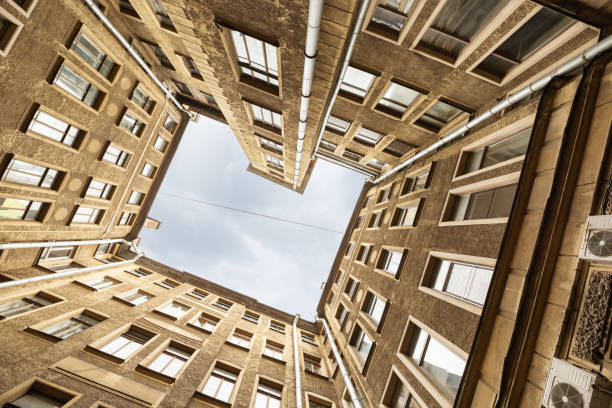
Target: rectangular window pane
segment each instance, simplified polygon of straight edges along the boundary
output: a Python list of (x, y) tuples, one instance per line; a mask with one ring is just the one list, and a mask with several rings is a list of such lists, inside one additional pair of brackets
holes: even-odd
[(109, 78), (114, 70), (115, 64), (93, 41), (87, 34), (80, 32), (75, 38), (71, 46), (72, 49), (88, 64), (97, 71), (101, 73), (104, 77)]
[(82, 130), (44, 111), (39, 108), (34, 115), (28, 127), (28, 131), (32, 132), (72, 147), (76, 147), (75, 145), (83, 132)]

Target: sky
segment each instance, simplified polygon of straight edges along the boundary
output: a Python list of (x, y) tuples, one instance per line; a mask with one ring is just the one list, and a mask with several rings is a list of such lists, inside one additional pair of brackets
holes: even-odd
[(142, 229), (140, 247), (147, 256), (174, 268), (192, 273), (252, 297), (263, 303), (293, 314), (298, 313), (306, 319), (313, 319), (323, 283), (327, 278), (343, 234), (277, 221), (177, 198), (173, 195), (225, 205), (344, 232), (363, 184), (364, 176), (321, 160), (317, 162), (303, 196), (247, 171), (248, 159), (228, 126), (202, 116), (198, 122), (189, 124), (149, 214), (162, 223), (160, 230)]

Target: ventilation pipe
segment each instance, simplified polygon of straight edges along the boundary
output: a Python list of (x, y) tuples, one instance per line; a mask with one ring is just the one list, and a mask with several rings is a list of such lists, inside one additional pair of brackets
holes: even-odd
[(344, 381), (349, 393), (352, 405), (355, 408), (365, 408), (362, 400), (354, 386), (349, 374), (345, 366), (340, 353), (337, 347), (332, 333), (329, 327), (328, 323), (324, 317), (317, 317), (316, 320), (322, 322), (326, 333), (329, 340), (332, 352), (337, 363)]
[(149, 67), (142, 59), (136, 51), (127, 41), (118, 30), (103, 13), (98, 7), (93, 0), (82, 0), (96, 16), (100, 19), (103, 24), (113, 35), (147, 74), (180, 111), (185, 112), (192, 120), (195, 116), (193, 113), (186, 109), (181, 105), (170, 91), (157, 77)]
[(132, 242), (126, 241), (122, 239), (110, 239), (106, 240), (70, 241), (36, 242), (22, 243), (0, 244), (0, 249), (12, 249), (35, 248), (76, 245), (100, 244), (122, 242), (130, 246), (131, 250), (137, 253), (136, 257), (132, 259), (123, 261), (89, 267), (81, 268), (74, 270), (61, 272), (21, 279), (12, 280), (4, 282), (0, 282), (0, 289), (22, 285), (34, 282), (57, 279), (81, 274), (85, 273), (128, 264), (136, 262), (140, 258), (144, 256), (144, 252), (138, 249), (136, 245)]
[(309, 6), (307, 32), (306, 38), (303, 80), (302, 84), (297, 144), (296, 151), (296, 160), (293, 187), (294, 191), (297, 187), (299, 175), (303, 145), (308, 117), (309, 102), (311, 97), (315, 63), (317, 55), (317, 51), (318, 41), (323, 4), (323, 0), (309, 0)]
[(299, 314), (296, 314), (293, 324), (293, 332), (294, 366), (295, 370), (296, 392), (296, 408), (302, 408), (302, 398), (301, 375), (301, 369), (299, 355), (297, 336), (297, 323), (299, 319)]
[(398, 165), (373, 181), (376, 184), (384, 180), (393, 174), (411, 165), (416, 161), (424, 157), (438, 149), (461, 137), (466, 132), (509, 107), (515, 103), (542, 89), (555, 77), (566, 74), (594, 59), (598, 54), (612, 48), (612, 34), (578, 56), (557, 68), (525, 87), (515, 93), (508, 96), (502, 101), (473, 119), (463, 126), (457, 129)]
[(336, 80), (335, 84), (324, 114), (323, 119), (313, 151), (313, 155), (317, 153), (324, 131), (339, 90), (352, 56), (357, 38), (363, 24), (370, 0), (361, 0), (359, 7), (357, 16), (352, 29), (343, 58), (339, 76)]

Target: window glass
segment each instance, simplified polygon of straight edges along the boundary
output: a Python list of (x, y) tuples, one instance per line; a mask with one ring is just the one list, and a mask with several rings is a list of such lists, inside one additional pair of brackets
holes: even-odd
[(173, 31), (177, 31), (176, 30), (168, 14), (160, 0), (148, 0), (153, 8), (161, 26), (165, 28), (169, 29)]
[(97, 71), (101, 73), (104, 77), (109, 78), (113, 72), (116, 64), (101, 50), (87, 34), (80, 32), (75, 38), (71, 46), (71, 47), (83, 60)]
[(357, 355), (359, 361), (361, 365), (365, 365), (371, 350), (373, 343), (372, 341), (362, 328), (358, 325), (356, 325), (350, 340), (349, 343), (353, 348)]
[(460, 196), (453, 197), (453, 205), (451, 215), (451, 220), (469, 220), (476, 219), (501, 218), (509, 216), (517, 186), (517, 184), (513, 184)]
[(374, 81), (375, 77), (374, 75), (351, 66), (348, 66), (340, 87), (341, 91), (362, 99), (364, 98), (370, 89)]
[(394, 217), (391, 224), (393, 226), (414, 226), (419, 205), (417, 204), (406, 206), (401, 206), (396, 208), (395, 212)]
[(410, 106), (421, 93), (410, 88), (392, 82), (378, 103), (377, 108), (383, 110), (387, 110), (400, 116), (407, 111)]
[(283, 348), (272, 344), (271, 345), (268, 341), (265, 346), (263, 354), (278, 360), (282, 360), (283, 358)]
[(362, 309), (366, 314), (368, 314), (374, 323), (379, 324), (381, 320), (387, 303), (372, 293), (368, 291), (365, 298), (364, 305)]
[(167, 314), (176, 318), (179, 318), (189, 311), (190, 307), (174, 302), (172, 302), (166, 306), (162, 309), (160, 310), (164, 313)]
[(249, 335), (238, 332), (234, 332), (230, 338), (229, 341), (231, 343), (239, 346), (245, 348), (250, 348), (251, 336)]
[(531, 134), (531, 128), (528, 128), (510, 137), (486, 146), (481, 149), (464, 153), (466, 156), (462, 174), (466, 174), (479, 169), (488, 167), (526, 154)]
[(280, 408), (281, 404), (281, 390), (265, 385), (260, 382), (257, 387), (255, 405), (254, 403), (254, 408)]
[(363, 127), (362, 126), (356, 134), (355, 133), (354, 139), (359, 142), (363, 143), (367, 145), (374, 146), (379, 142), (383, 135), (379, 133)]
[(34, 115), (28, 127), (28, 131), (35, 133), (72, 147), (75, 147), (79, 137), (84, 132), (80, 129), (44, 111), (39, 108)]
[(101, 94), (100, 90), (98, 89), (66, 65), (62, 64), (59, 69), (54, 81), (54, 83), (78, 99), (86, 103), (87, 105), (95, 108)]
[(122, 296), (121, 299), (125, 300), (133, 305), (139, 305), (151, 299), (151, 296), (143, 292), (139, 291), (136, 291)]
[(172, 346), (168, 346), (163, 352), (148, 365), (148, 368), (152, 370), (171, 377), (175, 377), (191, 355), (190, 353)]
[(85, 283), (89, 286), (98, 290), (99, 290), (114, 286), (119, 284), (120, 283), (108, 277), (104, 277), (99, 279), (87, 282)]
[(43, 332), (59, 339), (65, 339), (87, 329), (101, 321), (96, 318), (94, 318), (85, 314), (81, 314), (81, 315), (73, 317), (69, 319), (55, 324), (42, 329)]
[(351, 122), (341, 119), (332, 115), (330, 115), (327, 122), (326, 127), (327, 129), (335, 131), (342, 134), (346, 133), (346, 132), (351, 124)]
[(95, 224), (99, 223), (103, 213), (103, 210), (96, 208), (92, 208), (88, 207), (78, 206), (78, 207), (72, 219), (71, 223)]
[(132, 93), (131, 100), (148, 113), (151, 113), (152, 109), (154, 105), (154, 101), (150, 97), (140, 86), (137, 86)]
[(462, 110), (443, 101), (439, 100), (431, 107), (420, 117), (419, 117), (415, 123), (432, 131), (439, 132), (444, 126), (464, 112)]
[(158, 136), (156, 140), (155, 139), (154, 147), (157, 151), (158, 150), (162, 152), (165, 152), (168, 143), (163, 137), (159, 136)]
[(277, 129), (281, 129), (282, 116), (278, 113), (254, 104), (250, 104), (251, 108), (255, 121), (255, 122), (259, 122)]
[(209, 378), (203, 388), (202, 393), (208, 396), (221, 401), (229, 402), (235, 385), (237, 380), (237, 374), (217, 367), (215, 367)]
[(63, 174), (62, 172), (32, 163), (12, 158), (8, 164), (2, 176), (2, 180), (15, 183), (51, 189), (57, 188), (57, 182)]
[(12, 198), (0, 197), (0, 219), (19, 220), (39, 221), (47, 206), (46, 203), (43, 203), (34, 201), (17, 199)]
[(7, 318), (40, 308), (44, 307), (51, 304), (55, 303), (55, 302), (44, 297), (39, 294), (38, 294), (6, 302), (0, 304), (0, 316), (3, 318)]
[(396, 157), (401, 157), (405, 154), (414, 149), (414, 146), (413, 146), (398, 139), (394, 139), (393, 141), (386, 146), (382, 151)]
[(278, 87), (277, 49), (275, 46), (235, 30), (231, 30), (232, 38), (237, 55), (239, 65), (242, 74), (270, 85)]
[(144, 128), (144, 123), (135, 117), (129, 111), (125, 111), (120, 121), (119, 126), (131, 133), (137, 136), (140, 136)]
[(143, 332), (130, 328), (129, 330), (118, 337), (112, 340), (101, 348), (100, 350), (106, 353), (122, 359), (125, 359), (141, 348), (143, 344), (150, 340), (152, 336)]
[(33, 389), (29, 389), (25, 394), (5, 405), (6, 407), (27, 408), (58, 408), (64, 406), (67, 401), (63, 400), (56, 399), (55, 397), (45, 394)]
[(126, 167), (127, 161), (129, 154), (123, 151), (117, 147), (110, 143), (109, 143), (102, 158), (102, 160), (110, 163), (115, 164), (121, 167)]
[(395, 275), (397, 274), (403, 255), (403, 253), (398, 251), (383, 249), (381, 252), (378, 268)]
[(196, 326), (209, 332), (213, 332), (215, 328), (219, 321), (219, 320), (203, 313), (192, 323)]
[(95, 179), (91, 179), (85, 194), (86, 196), (99, 198), (106, 199), (110, 199), (115, 186)]
[(466, 264), (446, 260), (436, 259), (435, 262), (431, 280), (433, 289), (444, 292), (459, 298), (482, 306), (486, 297), (493, 272), (493, 269), (476, 265)]

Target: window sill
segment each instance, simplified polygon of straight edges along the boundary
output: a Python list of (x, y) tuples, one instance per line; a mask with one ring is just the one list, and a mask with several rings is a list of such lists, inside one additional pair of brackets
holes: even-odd
[(206, 395), (199, 391), (196, 391), (193, 396), (197, 401), (203, 402), (209, 404), (214, 404), (212, 405), (216, 407), (227, 408), (231, 408), (232, 404), (228, 402), (222, 401), (210, 396)]
[(471, 225), (492, 224), (502, 224), (507, 223), (509, 217), (500, 217), (496, 218), (479, 219), (469, 220), (447, 221), (441, 221), (437, 226), (467, 226)]
[(509, 165), (515, 163), (523, 161), (526, 155), (522, 155), (511, 159), (483, 168), (467, 173), (460, 175), (454, 176), (451, 182), (454, 182), (466, 179), (470, 177), (485, 173), (489, 171)]
[(170, 319), (174, 321), (176, 321), (180, 318), (168, 314), (162, 311), (155, 309), (151, 311), (151, 312), (163, 317)]
[(115, 356), (104, 352), (96, 348), (89, 345), (85, 345), (85, 351), (89, 353), (102, 358), (111, 362), (119, 365), (124, 363), (126, 360)]
[(417, 226), (415, 225), (400, 225), (396, 226), (390, 226), (389, 225), (388, 230), (406, 230), (413, 229)]
[(277, 329), (270, 327), (270, 330), (275, 331), (281, 334), (285, 335), (285, 331), (283, 330)]
[(233, 347), (243, 351), (250, 352), (250, 349), (246, 347), (241, 346), (233, 343), (229, 341), (226, 341), (225, 344), (226, 344)]
[(51, 335), (31, 327), (28, 327), (23, 330), (24, 332), (46, 341), (52, 342), (53, 343), (57, 343), (64, 339), (62, 339)]
[(277, 359), (273, 357), (263, 354), (262, 353), (261, 357), (268, 360), (279, 364), (286, 365), (286, 361)]
[(257, 325), (259, 325), (259, 321), (255, 321), (257, 322), (247, 319), (249, 318), (242, 317), (242, 320), (244, 320), (250, 323)]
[(447, 294), (428, 287), (423, 286), (419, 286), (418, 289), (420, 291), (442, 300), (453, 305), (480, 316), (482, 312), (482, 307)]
[[(113, 296), (112, 299), (113, 299), (131, 307), (135, 307), (140, 305), (136, 305), (128, 301), (116, 296)], [(147, 302), (142, 302), (145, 303)]]
[(208, 334), (212, 334), (212, 331), (207, 330), (192, 323), (187, 323), (188, 328), (189, 327), (205, 333)]
[(329, 382), (329, 377), (313, 372), (307, 369), (306, 369), (303, 371), (307, 374), (325, 381)]
[(145, 376), (165, 384), (175, 384), (176, 378), (158, 372), (150, 369), (142, 365), (138, 364), (135, 371)]

